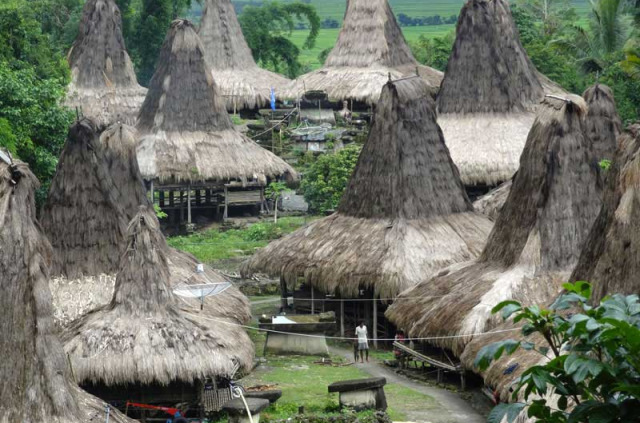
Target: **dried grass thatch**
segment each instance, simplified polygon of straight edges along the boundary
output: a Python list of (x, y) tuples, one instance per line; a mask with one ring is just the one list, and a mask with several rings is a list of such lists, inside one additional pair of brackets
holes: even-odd
[(137, 114), (146, 94), (146, 89), (138, 85), (132, 63), (126, 50), (122, 29), (120, 12), (114, 0), (88, 0), (84, 7), (77, 38), (68, 55), (72, 79), (68, 92), (66, 103), (69, 107), (81, 109), (83, 114), (94, 119), (101, 125), (106, 126), (117, 121), (135, 124)]
[(512, 185), (512, 180), (509, 180), (478, 199), (473, 204), (475, 210), (489, 217), (492, 221), (496, 221), (509, 195)]
[[(83, 423), (104, 415), (105, 403), (79, 389), (72, 380), (67, 361), (55, 327), (50, 292), (47, 285), (49, 276), (48, 265), (51, 254), (50, 247), (36, 220), (34, 190), (40, 185), (25, 163), (16, 162), (12, 167), (0, 160), (0, 287), (3, 294), (0, 300), (0, 349), (4, 356), (0, 369), (3, 381), (0, 391), (0, 423), (19, 422)], [(133, 422), (114, 410), (110, 418), (117, 423)]]
[(590, 143), (584, 132), (584, 120), (587, 110), (583, 98), (570, 95), (567, 102), (549, 98), (540, 107), (522, 155), (520, 169), (513, 180), (513, 186), (480, 258), (473, 262), (455, 266), (403, 293), (387, 312), (387, 316), (398, 326), (407, 330), (411, 337), (461, 336), (435, 341), (434, 344), (450, 349), (457, 355), (461, 354), (466, 344), (473, 338), (472, 334), (486, 332), (499, 323), (496, 317), (491, 315), (491, 309), (502, 300), (515, 299), (527, 304), (543, 304), (556, 296), (562, 283), (566, 281), (576, 263), (581, 249), (601, 206), (601, 185), (599, 171)]
[(270, 101), (270, 92), (273, 87), (277, 95), (290, 81), (281, 75), (262, 69), (257, 65), (247, 44), (238, 21), (234, 8), (230, 0), (206, 0), (198, 33), (204, 47), (205, 57), (212, 70), (213, 76), (219, 89), (219, 95), (225, 98), (227, 110), (232, 111), (243, 109), (253, 109), (266, 106)]
[(583, 97), (586, 101), (589, 108), (586, 123), (586, 132), (593, 145), (595, 156), (597, 160), (612, 159), (615, 153), (617, 140), (622, 131), (622, 124), (616, 109), (615, 99), (612, 91), (608, 86), (597, 83), (590, 87), (583, 93)]
[(157, 180), (161, 182), (192, 182), (213, 181), (224, 182), (235, 179), (243, 181), (257, 180), (265, 183), (267, 178), (285, 175), (296, 177), (296, 172), (284, 161), (234, 129), (205, 59), (204, 48), (191, 23), (185, 20), (176, 20), (172, 24), (161, 51), (156, 71), (151, 81), (149, 91), (141, 110), (137, 127), (139, 134), (138, 159), (143, 177), (148, 180)]
[(169, 267), (166, 254), (167, 248), (156, 217), (151, 207), (143, 206), (128, 226), (128, 243), (126, 251), (122, 258), (113, 298), (110, 304), (87, 314), (72, 324), (62, 337), (79, 382), (103, 383), (108, 386), (119, 384), (157, 384), (166, 385), (174, 381), (190, 383), (216, 376), (232, 377), (236, 363), (246, 370), (250, 369), (254, 352), (252, 343), (242, 328), (234, 324), (212, 323), (180, 308), (171, 288)]
[[(63, 326), (92, 309), (107, 304), (113, 295), (115, 283), (115, 275), (119, 267), (120, 257), (126, 245), (125, 231), (127, 222), (135, 216), (140, 205), (150, 205), (140, 174), (136, 157), (135, 129), (122, 124), (112, 125), (99, 136), (91, 120), (84, 120), (71, 127), (69, 140), (63, 151), (43, 214), (44, 226), (55, 247), (58, 269), (51, 283), (57, 319)], [(227, 281), (224, 277), (206, 266), (203, 274), (194, 273), (198, 262), (192, 255), (167, 247), (166, 254), (168, 258), (172, 285), (186, 284), (199, 284)], [(236, 287), (232, 287), (219, 296), (206, 299), (205, 311), (206, 315), (231, 318), (240, 323), (246, 323), (250, 318), (250, 306), (247, 299)], [(188, 300), (194, 310), (199, 310), (198, 302)]]
[(520, 42), (519, 35), (506, 0), (468, 0), (461, 10), (456, 29), (456, 38), (437, 100), (440, 123), (453, 160), (460, 170), (462, 180), (465, 185), (484, 185), (493, 186), (510, 179), (518, 168), (519, 159), (535, 117), (535, 110), (546, 92), (562, 92), (560, 88), (539, 74), (531, 62)]
[(378, 101), (382, 87), (391, 79), (395, 80), (418, 73), (430, 87), (430, 93), (435, 94), (443, 77), (442, 72), (419, 64), (413, 56), (387, 0), (347, 0), (346, 10), (341, 31), (336, 44), (327, 58), (324, 66), (320, 69), (304, 75), (295, 80), (284, 93), (285, 98), (299, 99), (307, 90), (321, 90), (326, 92), (332, 101), (351, 100), (374, 104)]
[(370, 288), (381, 298), (390, 298), (449, 264), (469, 260), (477, 256), (491, 227), (489, 220), (474, 212), (461, 183), (456, 169), (448, 154), (441, 131), (437, 124), (434, 105), (428, 94), (428, 86), (418, 77), (388, 83), (383, 88), (370, 134), (336, 213), (307, 226), (257, 252), (242, 268), (244, 274), (261, 271), (282, 277), (292, 286), (299, 276), (304, 276), (306, 282), (326, 293), (334, 293), (346, 298), (357, 296), (360, 288)]
[[(640, 292), (640, 283), (637, 277), (640, 265), (640, 236), (636, 223), (640, 217), (640, 199), (637, 194), (640, 187), (640, 125), (632, 125), (628, 131), (619, 137), (618, 147), (611, 167), (608, 171), (603, 206), (591, 230), (576, 267), (568, 281), (588, 280), (594, 284), (594, 301), (599, 301), (606, 295), (617, 293), (631, 294)], [(522, 372), (544, 360), (538, 353), (522, 349), (493, 363), (483, 375), (487, 384), (494, 387), (505, 401), (512, 399), (509, 389)], [(521, 333), (503, 332), (477, 338), (470, 342), (462, 356), (462, 361), (468, 368), (473, 369), (473, 362), (482, 346), (508, 339), (523, 339)], [(528, 336), (527, 340), (542, 345), (546, 345), (541, 337), (537, 335)], [(497, 330), (519, 328), (509, 321), (499, 326)]]

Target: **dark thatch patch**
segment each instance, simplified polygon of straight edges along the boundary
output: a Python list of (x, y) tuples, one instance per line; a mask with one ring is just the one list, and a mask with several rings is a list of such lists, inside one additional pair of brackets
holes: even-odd
[[(48, 284), (51, 249), (36, 220), (34, 191), (39, 183), (26, 164), (16, 161), (12, 167), (0, 161), (0, 249), (0, 288), (3, 294), (0, 300), (0, 349), (4, 355), (0, 368), (3, 381), (0, 391), (0, 422), (11, 422), (83, 423), (98, 416), (103, 417), (105, 404), (78, 388), (72, 380), (65, 354), (57, 336)], [(133, 422), (117, 412), (113, 412), (111, 417), (116, 423)]]
[[(63, 277), (52, 279), (51, 284), (58, 321), (63, 325), (94, 308), (108, 303), (112, 297), (115, 284), (115, 274), (119, 267), (120, 255), (126, 244), (124, 233), (128, 221), (136, 215), (140, 205), (150, 205), (140, 174), (136, 157), (135, 129), (121, 124), (114, 124), (101, 134), (98, 141), (89, 121), (75, 124), (92, 133), (85, 135), (92, 141), (83, 148), (74, 147), (70, 140), (63, 153), (44, 213), (43, 220), (54, 243)], [(165, 253), (169, 259), (171, 285), (186, 284), (201, 284), (227, 281), (224, 277), (206, 265), (204, 274), (195, 274), (198, 261), (190, 254), (167, 247)], [(235, 287), (231, 287), (220, 296), (209, 298), (205, 301), (205, 314), (231, 318), (240, 323), (246, 323), (250, 318), (250, 306), (246, 297)], [(194, 310), (199, 310), (200, 305), (197, 301), (187, 300)], [(111, 241), (91, 247), (94, 239)], [(109, 235), (111, 228), (116, 228), (118, 233)], [(68, 240), (79, 240), (75, 245)], [(91, 263), (86, 260), (97, 261), (97, 265)], [(106, 257), (113, 261), (105, 263)]]
[(176, 20), (172, 24), (161, 51), (156, 71), (151, 81), (149, 91), (141, 110), (137, 127), (139, 134), (138, 159), (143, 177), (148, 180), (183, 182), (217, 181), (222, 182), (234, 179), (245, 181), (257, 180), (264, 183), (268, 177), (275, 177), (283, 175), (297, 176), (295, 171), (284, 161), (235, 130), (226, 110), (224, 103), (205, 60), (204, 48), (191, 23), (185, 20)]
[(460, 170), (463, 183), (467, 185), (496, 185), (510, 179), (518, 168), (519, 159), (535, 117), (535, 110), (546, 92), (562, 92), (560, 88), (540, 75), (532, 64), (520, 42), (519, 35), (506, 0), (468, 0), (463, 7), (457, 23), (456, 38), (437, 100), (439, 118), (452, 158)]
[(181, 309), (172, 291), (165, 241), (153, 210), (145, 205), (129, 224), (127, 249), (122, 258), (113, 298), (110, 304), (87, 314), (72, 324), (63, 336), (66, 350), (70, 355), (75, 375), (79, 382), (103, 383), (109, 385), (132, 383), (150, 384), (155, 383), (166, 385), (173, 381), (192, 383), (205, 378), (218, 376), (232, 377), (236, 363), (245, 370), (250, 370), (254, 353), (251, 341), (237, 324), (218, 322), (214, 324), (194, 314), (189, 309)]
[(138, 85), (132, 63), (127, 52), (123, 38), (120, 12), (114, 0), (88, 0), (84, 7), (77, 38), (68, 55), (68, 59), (72, 74), (72, 79), (67, 99), (67, 105), (72, 108), (79, 107), (83, 114), (94, 119), (102, 126), (118, 121), (134, 124), (147, 90)]
[(126, 230), (126, 218), (118, 202), (119, 192), (110, 176), (103, 154), (95, 124), (90, 120), (84, 119), (75, 123), (70, 129), (67, 141), (60, 157), (56, 173), (51, 184), (48, 197), (42, 212), (42, 226), (54, 249), (54, 258), (52, 266), (52, 275), (56, 276), (63, 275), (72, 280), (84, 276), (95, 276), (115, 273), (119, 265), (120, 256), (123, 250)]
[(282, 276), (292, 286), (300, 275), (309, 283), (325, 293), (334, 293), (346, 298), (357, 296), (360, 288), (370, 288), (381, 298), (390, 298), (447, 265), (476, 258), (491, 227), (489, 220), (474, 212), (461, 183), (456, 169), (450, 158), (436, 119), (434, 104), (428, 93), (428, 86), (418, 77), (389, 83), (383, 88), (371, 131), (337, 212), (271, 244), (254, 255), (242, 268), (244, 274), (260, 271)]
[(285, 97), (297, 99), (307, 90), (325, 90), (332, 100), (353, 100), (374, 104), (378, 101), (382, 87), (390, 78), (397, 79), (418, 73), (430, 87), (430, 93), (435, 94), (443, 77), (441, 72), (419, 64), (413, 56), (387, 0), (348, 0), (342, 28), (336, 44), (327, 58), (323, 68), (300, 77), (294, 81), (285, 93)]
[(493, 222), (497, 219), (507, 199), (512, 186), (512, 180), (509, 180), (478, 199), (473, 204), (475, 210), (489, 217)]
[(258, 67), (246, 42), (232, 4), (230, 0), (206, 0), (198, 34), (203, 43), (206, 60), (210, 66), (221, 96), (225, 97), (227, 110), (252, 109), (268, 105), (270, 100), (270, 91), (273, 87), (277, 95), (290, 81), (281, 75), (262, 69)]
[(617, 139), (622, 131), (622, 124), (616, 109), (615, 101), (613, 93), (609, 87), (598, 83), (588, 88), (583, 94), (583, 97), (586, 101), (589, 108), (586, 123), (586, 133), (592, 142), (595, 156), (597, 160), (612, 159), (615, 153)]
[(528, 304), (543, 304), (556, 296), (562, 283), (566, 281), (577, 260), (584, 242), (601, 206), (601, 185), (598, 165), (595, 161), (590, 143), (584, 132), (584, 120), (587, 110), (583, 98), (570, 95), (567, 102), (548, 98), (539, 110), (522, 155), (520, 168), (513, 181), (513, 186), (480, 258), (474, 262), (451, 268), (403, 293), (387, 312), (387, 316), (399, 327), (406, 329), (412, 337), (434, 337), (458, 335), (462, 338), (438, 340), (433, 343), (452, 350), (457, 355), (461, 354), (466, 344), (474, 337), (469, 334), (486, 332), (499, 323), (491, 313), (492, 307), (504, 300), (515, 299)]
[[(577, 265), (569, 279), (573, 281), (584, 280), (592, 281), (594, 288), (594, 300), (599, 301), (606, 295), (617, 293), (632, 294), (640, 292), (640, 284), (637, 277), (639, 271), (640, 255), (640, 243), (635, 223), (640, 217), (640, 201), (636, 192), (640, 186), (640, 158), (637, 153), (640, 148), (640, 125), (634, 125), (619, 137), (618, 147), (611, 167), (608, 171), (603, 206), (589, 234)], [(543, 360), (539, 354), (531, 351), (519, 350), (514, 355), (503, 358), (492, 365), (483, 375), (487, 384), (496, 388), (504, 400), (510, 400), (509, 387), (525, 370)], [(485, 345), (507, 339), (522, 339), (522, 334), (511, 332), (503, 332), (477, 338), (470, 342), (462, 356), (462, 361), (468, 368), (473, 369), (473, 362), (480, 349)], [(522, 327), (509, 321), (496, 328), (502, 330)], [(527, 337), (528, 341), (542, 345), (546, 345), (539, 335)], [(512, 372), (506, 371), (514, 365), (518, 367)]]

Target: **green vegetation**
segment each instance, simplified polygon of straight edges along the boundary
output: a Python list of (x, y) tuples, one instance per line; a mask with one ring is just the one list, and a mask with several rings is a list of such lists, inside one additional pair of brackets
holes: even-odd
[[(257, 63), (270, 68), (278, 72), (284, 73), (293, 78), (301, 74), (301, 66), (299, 59), (301, 49), (306, 50), (314, 47), (320, 27), (320, 19), (314, 7), (300, 2), (286, 3), (266, 2), (260, 7), (250, 6), (245, 8), (239, 18), (245, 38)], [(299, 21), (305, 19), (310, 28), (301, 46), (298, 46), (288, 38), (296, 26), (296, 19)]]
[(261, 248), (265, 246), (271, 241), (292, 232), (314, 219), (307, 217), (284, 217), (279, 219), (277, 224), (272, 222), (255, 223), (243, 229), (231, 229), (223, 231), (218, 228), (214, 228), (186, 236), (173, 237), (168, 239), (169, 245), (194, 254), (201, 262), (208, 263), (218, 260), (253, 254), (257, 248)]
[[(515, 301), (502, 302), (493, 309), (494, 313), (501, 312), (503, 319), (513, 318), (514, 323), (523, 322), (522, 333), (524, 337), (533, 334), (540, 334), (544, 340), (543, 344), (526, 341), (508, 340), (485, 346), (478, 354), (475, 364), (482, 370), (486, 370), (493, 360), (500, 358), (504, 353), (510, 354), (521, 348), (539, 353), (542, 358), (551, 354), (551, 360), (544, 364), (531, 367), (524, 372), (514, 387), (513, 398), (515, 403), (498, 405), (489, 416), (489, 423), (499, 423), (505, 415), (511, 423), (528, 404), (517, 402), (522, 393), (525, 401), (532, 399), (526, 414), (543, 423), (588, 423), (637, 422), (637, 412), (640, 408), (640, 301), (637, 295), (624, 296), (619, 294), (607, 298), (598, 306), (590, 305), (591, 287), (586, 281), (573, 284), (564, 284), (565, 294), (559, 297), (549, 309), (542, 309), (537, 306), (525, 307)], [(545, 395), (552, 392), (558, 395), (557, 405), (548, 402)]]

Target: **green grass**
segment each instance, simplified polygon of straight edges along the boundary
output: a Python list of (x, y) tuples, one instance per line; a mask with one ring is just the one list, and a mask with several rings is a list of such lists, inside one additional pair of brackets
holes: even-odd
[(218, 228), (214, 228), (186, 236), (173, 237), (168, 239), (169, 245), (192, 254), (204, 263), (211, 263), (218, 260), (244, 256), (253, 254), (257, 249), (265, 246), (271, 241), (292, 232), (313, 220), (313, 217), (282, 217), (276, 225), (271, 221), (265, 221), (251, 225), (243, 229), (231, 229), (223, 232)]

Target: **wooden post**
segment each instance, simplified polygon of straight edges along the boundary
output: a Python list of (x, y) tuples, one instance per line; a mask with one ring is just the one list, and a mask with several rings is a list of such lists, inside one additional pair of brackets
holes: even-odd
[(187, 200), (187, 218), (188, 224), (191, 224), (192, 222), (191, 203), (191, 184), (188, 185)]
[(344, 300), (342, 299), (340, 299), (340, 329), (341, 337), (345, 338), (345, 333), (344, 314)]
[(184, 191), (182, 190), (180, 190), (179, 200), (180, 202), (180, 223), (181, 225), (184, 221)]
[(154, 183), (154, 182), (152, 179), (150, 182), (150, 188), (149, 193), (150, 191), (150, 196), (151, 204), (154, 205), (155, 203)]
[(201, 191), (200, 189), (196, 189), (195, 192), (195, 206), (197, 207), (201, 205), (202, 199)]
[(159, 193), (159, 206), (162, 208), (164, 208), (166, 204), (165, 203), (165, 192), (164, 190), (160, 190)]
[(311, 313), (312, 315), (315, 314), (315, 310), (314, 293), (314, 288), (315, 287), (311, 286)]
[(374, 349), (375, 347), (377, 350), (378, 344), (377, 336), (378, 328), (378, 319), (377, 300), (375, 297), (375, 292), (373, 295), (373, 321), (372, 326), (373, 324), (372, 332)]
[(207, 189), (206, 191), (205, 189), (205, 201), (207, 205), (211, 205), (212, 199), (211, 193), (211, 189)]
[(283, 276), (281, 276), (280, 279), (281, 300), (281, 306), (283, 312), (287, 309), (287, 288), (286, 283)]
[(170, 191), (169, 192), (169, 204), (172, 209), (175, 205), (175, 200), (174, 191), (172, 190)]
[(229, 187), (225, 186), (224, 191), (225, 201), (224, 208), (223, 221), (226, 222), (228, 218), (228, 188)]
[(264, 214), (265, 209), (264, 208), (265, 198), (264, 191), (264, 187), (261, 187), (260, 190), (260, 213), (261, 215)]

